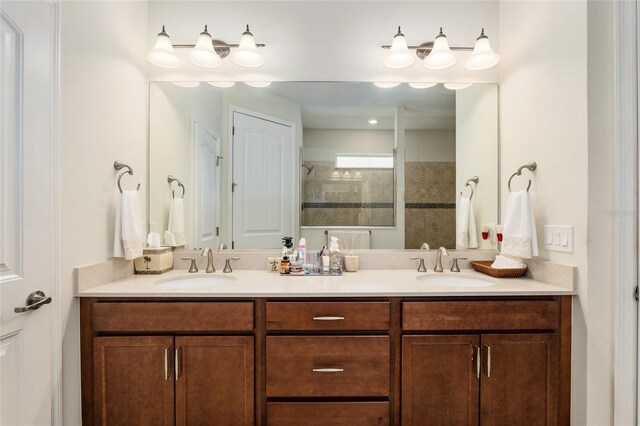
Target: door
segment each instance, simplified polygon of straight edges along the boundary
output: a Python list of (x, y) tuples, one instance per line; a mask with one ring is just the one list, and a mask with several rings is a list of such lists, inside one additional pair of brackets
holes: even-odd
[(454, 426), (465, 425), (478, 425), (479, 371), (480, 364), (479, 355), (480, 337), (476, 335), (435, 335), (431, 336), (402, 336), (402, 425), (427, 425), (431, 426), (448, 425)]
[(194, 209), (196, 213), (194, 218), (195, 232), (194, 247), (216, 249), (219, 244), (220, 214), (220, 138), (195, 117), (193, 119), (194, 161), (195, 166)]
[(200, 425), (237, 426), (254, 424), (254, 342), (252, 336), (217, 337), (176, 337), (176, 425)]
[(94, 369), (95, 425), (104, 425), (159, 426), (161, 425), (174, 425), (174, 381), (172, 363), (173, 353), (173, 336), (157, 336), (155, 337), (96, 337), (94, 341)]
[[(50, 298), (56, 270), (55, 207), (57, 189), (55, 184), (57, 172), (54, 163), (56, 157), (55, 120), (56, 56), (57, 6), (55, 2), (1, 1), (0, 6), (0, 135), (0, 404), (0, 425), (52, 425), (52, 399), (53, 335), (59, 325), (55, 320)], [(28, 295), (37, 291), (43, 292), (35, 295), (27, 301)], [(25, 305), (38, 303), (29, 308)]]
[(481, 380), (481, 426), (500, 425), (519, 425), (523, 426), (544, 425), (557, 425), (557, 390), (559, 382), (558, 353), (559, 347), (557, 334), (495, 334), (482, 336), (484, 370)]
[(232, 248), (281, 248), (283, 236), (293, 236), (293, 199), (295, 184), (295, 174), (294, 143), (291, 126), (234, 111), (233, 119), (232, 224)]

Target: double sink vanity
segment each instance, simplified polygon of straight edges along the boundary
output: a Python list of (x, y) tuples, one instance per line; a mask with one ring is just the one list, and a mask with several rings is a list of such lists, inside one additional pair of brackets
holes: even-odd
[(242, 269), (227, 273), (190, 273), (175, 270), (161, 276), (131, 275), (109, 282), (96, 280), (92, 285), (89, 273), (77, 272), (81, 311), (83, 424), (332, 425), (491, 425), (569, 425), (570, 407), (571, 295), (575, 293), (572, 285), (548, 284), (531, 278), (495, 279), (465, 268), (460, 273), (423, 273), (407, 269), (365, 269), (340, 276), (316, 277), (281, 276), (261, 270)]

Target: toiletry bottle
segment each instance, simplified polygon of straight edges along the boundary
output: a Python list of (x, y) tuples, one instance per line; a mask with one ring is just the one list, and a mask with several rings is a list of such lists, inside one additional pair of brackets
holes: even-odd
[(298, 251), (303, 265), (307, 263), (306, 254), (306, 240), (304, 237), (300, 239), (298, 246)]
[(333, 274), (337, 274), (341, 273), (342, 267), (342, 259), (338, 243), (338, 237), (331, 237), (331, 241), (329, 250), (330, 252), (330, 272)]
[(282, 260), (280, 264), (280, 273), (283, 274), (289, 274), (290, 270), (290, 262), (288, 256), (283, 256)]
[(293, 245), (292, 241), (293, 237), (283, 237), (282, 239), (283, 243), (282, 254), (283, 257), (286, 256), (288, 257), (292, 255), (292, 251)]

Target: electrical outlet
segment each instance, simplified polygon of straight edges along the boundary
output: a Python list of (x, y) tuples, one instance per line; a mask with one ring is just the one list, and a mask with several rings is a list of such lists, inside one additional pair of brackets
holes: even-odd
[(573, 226), (549, 225), (544, 225), (544, 237), (543, 242), (545, 250), (573, 253), (573, 244), (574, 240), (573, 235)]

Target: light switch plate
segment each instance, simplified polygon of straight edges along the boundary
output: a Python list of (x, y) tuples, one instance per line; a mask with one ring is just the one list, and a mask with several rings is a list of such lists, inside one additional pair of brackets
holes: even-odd
[(545, 250), (573, 253), (573, 244), (574, 240), (573, 235), (573, 227), (566, 225), (544, 225), (544, 237), (543, 242)]

